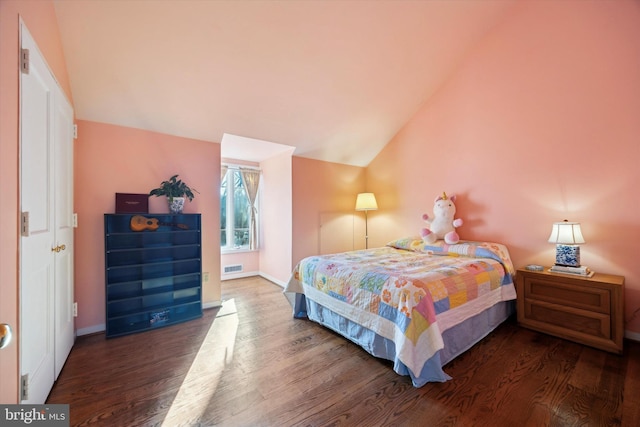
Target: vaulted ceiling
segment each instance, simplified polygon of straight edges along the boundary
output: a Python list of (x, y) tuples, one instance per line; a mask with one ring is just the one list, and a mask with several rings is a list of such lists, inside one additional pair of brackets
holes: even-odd
[(243, 154), (234, 149), (232, 137), (222, 146), (223, 156), (252, 160), (250, 140), (258, 140), (295, 147), (295, 155), (365, 167), (410, 118), (434, 94), (470, 50), (503, 16), (514, 3), (508, 0), (345, 0), (323, 1), (301, 0), (90, 0), (56, 0), (56, 10), (76, 114), (78, 119), (102, 122), (219, 143), (225, 134), (241, 136)]

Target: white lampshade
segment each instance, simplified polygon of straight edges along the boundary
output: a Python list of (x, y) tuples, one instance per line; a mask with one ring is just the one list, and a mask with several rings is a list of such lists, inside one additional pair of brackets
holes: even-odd
[(566, 245), (576, 245), (586, 243), (581, 232), (580, 223), (576, 222), (569, 222), (565, 220), (562, 222), (557, 222), (553, 224), (552, 231), (548, 241), (550, 243)]
[(377, 210), (378, 208), (377, 203), (375, 197), (373, 193), (358, 193), (357, 197), (355, 209), (357, 211), (362, 211)]

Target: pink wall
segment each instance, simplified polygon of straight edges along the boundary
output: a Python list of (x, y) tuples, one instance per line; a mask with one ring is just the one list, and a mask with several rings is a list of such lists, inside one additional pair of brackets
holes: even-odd
[[(229, 252), (221, 254), (221, 273), (220, 280), (227, 280), (250, 275), (254, 275), (258, 274), (260, 270), (259, 253), (258, 251), (241, 251), (239, 252)], [(225, 266), (236, 265), (240, 263), (243, 267), (243, 271), (240, 273), (229, 273), (225, 274), (223, 270)]]
[(321, 214), (329, 212), (350, 214), (354, 213), (356, 195), (365, 190), (365, 168), (326, 162), (293, 156), (292, 168), (293, 184), (292, 190), (293, 208), (293, 231), (292, 266), (296, 265), (302, 258), (320, 253), (320, 222)]
[(0, 352), (0, 403), (18, 403), (18, 344), (19, 334), (17, 309), (18, 305), (18, 237), (19, 223), (18, 160), (19, 143), (18, 130), (19, 98), (18, 52), (19, 46), (19, 17), (21, 17), (35, 40), (55, 76), (68, 98), (72, 99), (53, 3), (46, 0), (34, 1), (1, 0), (0, 5), (0, 186), (3, 193), (3, 201), (0, 205), (0, 322), (10, 324), (14, 330), (14, 339), (12, 344)]
[(471, 52), (453, 75), (367, 168), (367, 189), (376, 193), (380, 208), (370, 222), (374, 229), (387, 232), (373, 237), (378, 245), (394, 237), (416, 234), (423, 224), (420, 214), (432, 211), (433, 199), (444, 190), (459, 195), (458, 214), (466, 223), (458, 230), (463, 238), (506, 242), (517, 267), (530, 263), (553, 264), (555, 248), (546, 242), (553, 222), (565, 219), (581, 222), (587, 244), (581, 247), (582, 263), (597, 271), (626, 276), (626, 329), (634, 335), (640, 333), (640, 316), (632, 317), (640, 307), (640, 265), (637, 259), (640, 218), (636, 210), (640, 203), (640, 169), (637, 165), (640, 155), (640, 3), (631, 1), (523, 2)]
[(262, 175), (261, 184), (261, 225), (260, 271), (263, 276), (283, 286), (288, 280), (291, 272), (292, 230), (292, 151), (286, 151), (261, 162)]
[[(104, 329), (104, 259), (103, 214), (115, 212), (115, 193), (147, 193), (174, 174), (179, 174), (182, 179), (199, 192), (192, 202), (186, 202), (185, 213), (202, 213), (202, 231), (203, 272), (209, 272), (209, 282), (203, 284), (203, 302), (220, 301), (220, 251), (219, 220), (220, 144), (177, 137), (135, 129), (87, 121), (78, 121), (78, 138), (76, 145), (75, 204), (79, 219), (76, 231), (75, 284), (75, 293), (79, 308), (76, 326), (80, 334)], [(150, 197), (150, 213), (167, 213), (166, 198)]]

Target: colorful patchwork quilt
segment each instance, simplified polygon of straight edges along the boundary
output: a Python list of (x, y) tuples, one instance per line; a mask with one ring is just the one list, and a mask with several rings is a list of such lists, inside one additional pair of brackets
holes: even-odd
[(305, 258), (298, 263), (284, 292), (296, 292), (344, 317), (365, 327), (395, 343), (397, 359), (406, 365), (416, 376), (420, 375), (424, 363), (443, 347), (442, 332), (500, 302), (515, 299), (516, 295), (512, 279), (514, 270), (507, 248), (500, 244), (484, 242), (463, 242), (450, 246), (441, 241), (427, 246), (418, 237), (397, 240), (379, 248)]

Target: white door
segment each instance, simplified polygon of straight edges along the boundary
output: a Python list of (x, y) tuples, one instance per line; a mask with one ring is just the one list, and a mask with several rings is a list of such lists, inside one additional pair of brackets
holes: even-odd
[(44, 403), (49, 392), (68, 354), (74, 336), (73, 313), (73, 240), (72, 215), (72, 138), (72, 110), (25, 26), (21, 24), (21, 45), (29, 51), (28, 72), (21, 72), (20, 87), (20, 121), (21, 143), (20, 176), (21, 209), (23, 225), (20, 254), (20, 367), (22, 378), (26, 380), (27, 397), (21, 396), (22, 403)]
[(55, 246), (59, 252), (54, 252), (55, 274), (54, 289), (55, 369), (56, 380), (72, 347), (75, 339), (74, 305), (74, 262), (73, 183), (73, 109), (64, 96), (61, 89), (56, 84), (56, 89), (59, 94), (54, 107), (55, 148), (53, 152), (54, 156), (54, 171), (55, 175), (53, 192), (55, 209), (54, 214)]

